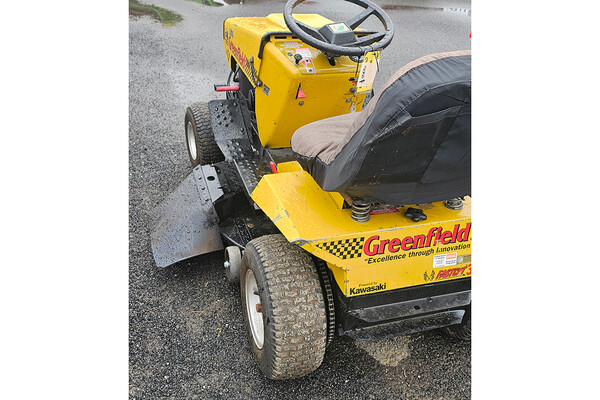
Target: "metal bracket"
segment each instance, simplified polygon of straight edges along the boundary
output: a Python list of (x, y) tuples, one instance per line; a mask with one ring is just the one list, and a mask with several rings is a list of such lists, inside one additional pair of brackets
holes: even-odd
[(426, 220), (427, 218), (422, 209), (409, 207), (404, 214), (404, 216), (414, 221), (414, 222), (418, 222), (422, 220)]

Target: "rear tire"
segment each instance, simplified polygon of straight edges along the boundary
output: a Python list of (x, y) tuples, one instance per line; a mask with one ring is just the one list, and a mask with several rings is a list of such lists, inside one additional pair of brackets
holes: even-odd
[(185, 120), (185, 130), (186, 142), (188, 153), (192, 166), (213, 164), (224, 160), (224, 157), (215, 140), (211, 121), (209, 108), (207, 103), (195, 103), (186, 109)]
[(242, 262), (240, 281), (243, 314), (249, 341), (255, 360), (264, 374), (271, 379), (283, 380), (301, 377), (314, 371), (321, 365), (325, 352), (327, 337), (327, 319), (324, 298), (318, 274), (310, 255), (299, 247), (288, 242), (282, 234), (262, 236), (247, 243)]

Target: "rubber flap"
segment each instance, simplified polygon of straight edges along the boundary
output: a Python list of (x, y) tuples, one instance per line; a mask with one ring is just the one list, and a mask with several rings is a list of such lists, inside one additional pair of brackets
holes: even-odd
[(202, 171), (202, 166), (197, 166), (174, 191), (153, 210), (151, 230), (151, 246), (157, 267), (165, 267), (190, 257), (224, 249), (218, 226), (219, 220), (210, 197), (208, 183)]

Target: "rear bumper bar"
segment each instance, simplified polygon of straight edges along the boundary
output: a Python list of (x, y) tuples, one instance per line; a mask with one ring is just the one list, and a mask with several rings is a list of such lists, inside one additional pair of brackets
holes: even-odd
[(345, 297), (335, 283), (336, 322), (338, 334), (350, 336), (363, 341), (379, 340), (384, 338), (409, 334), (459, 324), (463, 321), (465, 314), (471, 303), (471, 284), (470, 277), (447, 282), (425, 285), (354, 297)]

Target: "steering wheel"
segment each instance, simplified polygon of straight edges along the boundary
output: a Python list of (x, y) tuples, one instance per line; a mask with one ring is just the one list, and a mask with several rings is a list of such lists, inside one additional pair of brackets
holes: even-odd
[[(361, 56), (370, 51), (385, 48), (392, 41), (394, 30), (392, 22), (388, 15), (378, 6), (367, 0), (343, 0), (363, 7), (363, 11), (346, 21), (326, 25), (318, 29), (305, 24), (295, 19), (292, 15), (292, 10), (305, 0), (288, 0), (284, 8), (283, 16), (288, 29), (301, 40), (306, 43), (330, 56)], [(357, 37), (356, 34), (362, 31), (353, 31), (371, 15), (375, 15), (384, 27), (384, 31), (368, 31), (366, 36)]]

